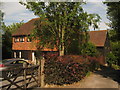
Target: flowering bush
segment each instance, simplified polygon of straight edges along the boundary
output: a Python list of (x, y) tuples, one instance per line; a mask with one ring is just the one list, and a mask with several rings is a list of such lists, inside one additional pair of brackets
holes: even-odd
[(90, 60), (93, 58), (87, 57), (87, 58), (82, 56), (76, 55), (69, 55), (61, 56), (57, 56), (57, 54), (52, 55), (51, 53), (51, 55), (49, 54), (47, 58), (46, 56), (45, 68), (45, 72), (44, 70), (45, 76), (45, 82), (49, 84), (56, 84), (60, 85), (65, 84), (70, 84), (76, 82), (80, 80), (84, 77), (86, 76), (87, 72), (91, 70), (91, 71), (95, 70), (96, 62), (95, 60)]

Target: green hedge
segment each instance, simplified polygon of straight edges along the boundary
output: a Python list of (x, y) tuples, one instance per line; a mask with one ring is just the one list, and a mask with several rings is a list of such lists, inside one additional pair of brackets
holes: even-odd
[(69, 84), (79, 81), (86, 76), (87, 72), (90, 71), (94, 71), (96, 68), (97, 64), (95, 60), (94, 59), (96, 58), (88, 57), (84, 57), (76, 55), (70, 55), (62, 56), (58, 56), (54, 54), (55, 55), (49, 54), (47, 54), (45, 65), (45, 72), (44, 70), (45, 76), (45, 83), (50, 84), (56, 84), (58, 85)]

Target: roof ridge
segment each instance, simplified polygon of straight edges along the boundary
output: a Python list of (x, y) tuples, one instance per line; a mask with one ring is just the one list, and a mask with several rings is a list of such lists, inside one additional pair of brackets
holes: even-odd
[(34, 20), (41, 19), (39, 18), (34, 18), (30, 20), (25, 23), (28, 23)]
[(94, 32), (105, 31), (109, 31), (107, 30), (97, 30), (95, 31), (91, 31), (89, 32)]
[(33, 18), (30, 20), (40, 19), (40, 17), (36, 17), (38, 18)]

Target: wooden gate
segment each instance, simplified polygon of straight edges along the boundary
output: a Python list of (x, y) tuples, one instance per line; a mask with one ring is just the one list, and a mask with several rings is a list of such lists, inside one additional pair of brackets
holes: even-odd
[[(7, 90), (10, 89), (17, 89), (15, 88), (19, 89), (17, 88), (24, 90), (22, 89), (37, 87), (39, 87), (43, 84), (41, 84), (41, 79), (42, 81), (41, 77), (43, 73), (41, 70), (41, 65), (42, 67), (43, 69), (44, 65), (42, 65), (42, 61), (40, 65), (40, 62), (39, 63), (38, 65), (30, 66), (29, 67), (24, 64), (23, 67), (19, 68), (11, 68), (7, 70), (3, 71), (2, 72), (2, 77), (0, 79), (1, 79), (0, 82), (2, 82), (2, 86), (0, 88)], [(33, 81), (34, 83), (32, 86)], [(8, 74), (11, 73), (10, 75)]]

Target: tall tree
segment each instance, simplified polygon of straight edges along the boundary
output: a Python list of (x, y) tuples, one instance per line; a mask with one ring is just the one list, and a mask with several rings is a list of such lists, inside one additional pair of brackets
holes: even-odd
[(120, 2), (107, 2), (106, 4), (108, 8), (107, 9), (108, 18), (111, 22), (110, 21), (109, 25), (112, 30), (115, 30), (110, 33), (115, 33), (111, 36), (114, 38), (110, 38), (112, 39), (110, 40), (117, 41), (119, 40), (120, 42), (120, 37), (119, 39), (120, 35)]
[(11, 25), (7, 26), (4, 24), (2, 25), (2, 29), (4, 33), (3, 32), (2, 39), (2, 59), (4, 59), (11, 58), (12, 54), (12, 33), (20, 27), (23, 23), (24, 22), (19, 22), (21, 23), (14, 23)]
[[(2, 23), (3, 25), (3, 18), (4, 14), (2, 10), (0, 10), (0, 30), (1, 28)], [(4, 5), (2, 4), (4, 3), (0, 2), (0, 6)]]
[(82, 3), (80, 2), (51, 2), (47, 3), (43, 2), (29, 2), (25, 3), (21, 2), (21, 4), (25, 5), (26, 7), (27, 8), (34, 12), (34, 14), (39, 16), (40, 18), (41, 19), (37, 22), (36, 27), (34, 31), (33, 35), (36, 39), (36, 35), (38, 40), (40, 40), (39, 45), (39, 46), (44, 47), (44, 46), (49, 47), (57, 47), (59, 51), (60, 56), (64, 55), (67, 51), (68, 47), (75, 41), (78, 41), (78, 46), (79, 46), (84, 42), (86, 37), (85, 38), (88, 29), (90, 25), (93, 25), (95, 29), (96, 28), (98, 27), (97, 24), (99, 22), (100, 18), (97, 14), (88, 14), (86, 11), (85, 13), (83, 9), (81, 6)]
[[(108, 18), (110, 21), (110, 23), (108, 24), (111, 30), (109, 32), (109, 36), (111, 43), (111, 51), (112, 51), (109, 55), (110, 58), (108, 61), (110, 61), (110, 60), (111, 59), (111, 63), (112, 62), (115, 62), (111, 64), (115, 64), (120, 65), (120, 2), (105, 2), (105, 3), (107, 6), (107, 12)], [(112, 60), (111, 58), (114, 58)]]
[(0, 28), (1, 30), (1, 26), (3, 22), (3, 18), (4, 14), (0, 9)]
[[(1, 27), (3, 23), (3, 19), (4, 13), (3, 14), (2, 10), (0, 10), (0, 60), (2, 60), (2, 32)], [(1, 1), (0, 4), (1, 5), (2, 5)]]

